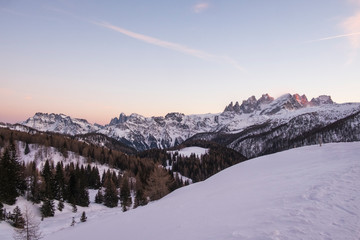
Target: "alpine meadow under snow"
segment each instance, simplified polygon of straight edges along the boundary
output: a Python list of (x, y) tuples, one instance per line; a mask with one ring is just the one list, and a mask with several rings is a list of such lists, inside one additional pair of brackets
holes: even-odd
[[(54, 232), (48, 230), (52, 228), (47, 218), (40, 226), (45, 234), (44, 239), (49, 240), (76, 239), (155, 239), (159, 240), (176, 239), (182, 240), (219, 239), (358, 239), (360, 235), (360, 190), (359, 186), (360, 166), (360, 142), (351, 143), (332, 143), (321, 146), (317, 145), (299, 148), (257, 158), (238, 164), (223, 171), (204, 181), (177, 190), (160, 200), (151, 203), (143, 207), (123, 213), (120, 208), (103, 211), (87, 211), (88, 221), (70, 228), (70, 212), (67, 227)], [(1, 231), (10, 231), (11, 227), (5, 227), (5, 223), (0, 223)], [(57, 225), (57, 220), (51, 223)]]

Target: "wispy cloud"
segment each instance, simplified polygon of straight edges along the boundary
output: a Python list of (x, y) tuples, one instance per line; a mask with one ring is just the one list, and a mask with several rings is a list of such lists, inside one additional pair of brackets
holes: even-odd
[(192, 8), (195, 13), (200, 13), (207, 9), (208, 7), (209, 9), (209, 4), (204, 2), (203, 3), (199, 3), (193, 6), (193, 8)]
[(345, 33), (332, 36), (325, 37), (309, 41), (307, 42), (313, 42), (326, 41), (341, 38), (347, 38), (350, 46), (349, 58), (346, 64), (349, 64), (353, 62), (353, 61), (356, 57), (360, 48), (360, 8), (359, 10), (360, 4), (360, 0), (348, 0), (348, 4), (349, 3), (355, 6), (356, 6), (357, 10), (355, 14), (346, 18), (340, 23), (337, 25), (341, 28), (340, 29)]
[(343, 38), (347, 37), (346, 38), (355, 36), (360, 35), (360, 32), (354, 32), (356, 33), (351, 33), (339, 35), (331, 36), (317, 39), (313, 40), (307, 41), (307, 43), (314, 42), (323, 41), (339, 38)]
[(114, 31), (118, 32), (127, 36), (150, 44), (169, 49), (176, 51), (198, 58), (208, 61), (215, 62), (222, 64), (226, 64), (231, 66), (241, 71), (245, 71), (245, 69), (234, 59), (230, 57), (226, 56), (221, 56), (212, 54), (199, 50), (188, 47), (177, 43), (166, 41), (156, 38), (142, 34), (134, 32), (118, 26), (109, 23), (104, 21), (95, 21), (80, 17), (75, 15), (70, 12), (61, 9), (55, 8), (48, 8), (49, 10), (68, 15), (79, 19), (83, 21), (91, 23), (104, 28), (110, 29)]
[(130, 31), (126, 29), (116, 26), (106, 22), (97, 22), (91, 21), (92, 23), (105, 28), (110, 29), (123, 34), (130, 37), (150, 44), (169, 49), (176, 51), (202, 59), (208, 61), (229, 64), (238, 69), (244, 72), (244, 69), (233, 59), (229, 57), (225, 56), (221, 56), (215, 55), (199, 50), (188, 47), (180, 44), (162, 40), (157, 38)]
[(354, 15), (344, 20), (341, 26), (347, 34), (349, 36), (347, 36), (352, 47), (356, 49), (360, 48), (360, 11)]

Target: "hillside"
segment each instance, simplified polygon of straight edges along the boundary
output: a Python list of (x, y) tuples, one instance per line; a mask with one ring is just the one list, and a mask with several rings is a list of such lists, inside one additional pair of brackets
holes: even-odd
[(132, 239), (177, 239), (181, 240), (220, 239), (357, 239), (360, 234), (360, 190), (358, 186), (358, 180), (360, 173), (360, 163), (358, 157), (360, 153), (360, 142), (329, 144), (299, 148), (253, 159), (236, 165), (217, 174), (205, 181), (177, 190), (160, 200), (128, 212), (122, 213), (118, 210), (106, 215), (97, 213), (99, 217), (92, 217), (88, 222), (45, 236), (46, 240), (75, 239), (117, 239), (121, 238)]

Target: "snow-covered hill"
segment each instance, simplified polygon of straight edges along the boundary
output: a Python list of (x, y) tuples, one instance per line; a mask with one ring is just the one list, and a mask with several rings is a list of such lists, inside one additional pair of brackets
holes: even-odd
[(360, 190), (359, 186), (360, 166), (360, 142), (351, 143), (336, 143), (299, 148), (253, 159), (224, 170), (205, 181), (182, 188), (160, 200), (122, 214), (120, 208), (111, 212), (93, 211), (89, 212), (90, 219), (85, 223), (78, 224), (74, 227), (70, 227), (70, 221), (67, 228), (50, 234), (47, 230), (50, 226), (45, 224), (46, 240), (79, 239), (117, 239), (121, 238), (138, 240), (147, 239), (200, 240), (205, 239), (209, 240), (248, 239), (358, 239), (360, 235)]
[[(211, 140), (234, 149), (249, 158), (272, 152), (275, 147), (268, 143), (259, 141), (252, 137), (264, 134), (270, 139), (276, 138), (286, 142), (298, 141), (293, 145), (285, 146), (281, 143), (277, 144), (285, 147), (278, 147), (276, 151), (304, 145), (315, 144), (322, 135), (310, 136), (318, 140), (303, 139), (305, 134), (313, 133), (355, 114), (360, 112), (360, 103), (335, 104), (329, 96), (321, 96), (308, 101), (306, 96), (286, 94), (276, 99), (265, 94), (258, 100), (253, 96), (239, 104), (229, 104), (221, 114), (208, 114), (186, 115), (179, 113), (170, 113), (163, 117), (146, 117), (136, 114), (127, 115), (123, 114), (111, 120), (107, 126), (92, 125), (85, 120), (71, 118), (61, 114), (44, 114), (38, 113), (21, 124), (42, 131), (49, 131), (74, 135), (95, 132), (103, 134), (138, 150), (144, 150), (154, 148), (167, 148), (175, 146), (191, 138)], [(343, 129), (335, 129), (341, 134), (334, 137), (327, 137), (323, 142), (352, 141), (360, 140), (360, 135), (355, 131), (349, 131), (346, 136), (340, 133)], [(359, 117), (346, 126), (345, 128), (360, 129)]]

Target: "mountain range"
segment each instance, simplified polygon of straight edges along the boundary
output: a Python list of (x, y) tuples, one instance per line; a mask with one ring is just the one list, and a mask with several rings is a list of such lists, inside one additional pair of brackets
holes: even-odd
[[(322, 95), (309, 101), (305, 95), (293, 94), (287, 94), (275, 99), (267, 94), (263, 94), (258, 100), (254, 95), (240, 104), (231, 102), (222, 113), (185, 115), (177, 112), (169, 113), (164, 117), (145, 117), (134, 113), (128, 116), (123, 113), (113, 119), (106, 125), (92, 124), (84, 119), (72, 118), (63, 114), (37, 113), (25, 121), (14, 125), (4, 124), (0, 126), (25, 131), (35, 130), (39, 131), (60, 133), (78, 137), (85, 141), (89, 141), (91, 134), (106, 136), (139, 151), (156, 148), (168, 148), (176, 146), (184, 142), (201, 140), (212, 141), (233, 149), (250, 158), (299, 146), (329, 142), (350, 141), (360, 141), (360, 103), (350, 103), (338, 104), (333, 102), (330, 96)], [(97, 144), (103, 144), (100, 140)]]

